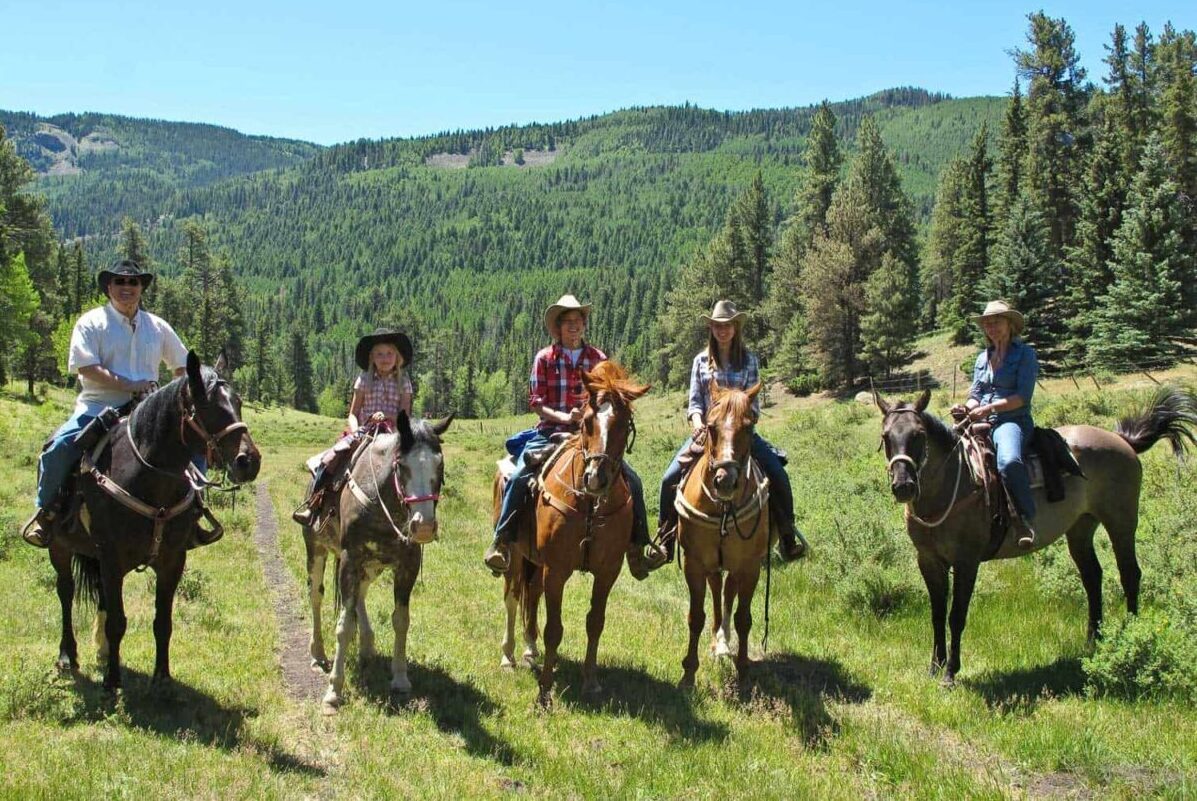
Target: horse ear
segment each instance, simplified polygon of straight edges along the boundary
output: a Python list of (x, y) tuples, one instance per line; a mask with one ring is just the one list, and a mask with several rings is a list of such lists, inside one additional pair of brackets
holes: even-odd
[(754, 385), (746, 390), (746, 393), (750, 399), (755, 399), (757, 395), (758, 395), (762, 388), (762, 383), (758, 380)]
[(411, 449), (414, 445), (415, 439), (411, 427), (410, 419), (406, 411), (401, 409), (396, 418), (397, 428), (400, 438), (400, 451), (405, 453)]
[(650, 391), (652, 387), (651, 384), (646, 385), (625, 387), (622, 392), (630, 402), (639, 399)]
[(431, 422), (430, 427), (439, 439), (445, 432), (449, 428), (450, 424), (454, 418), (455, 414), (454, 412), (450, 412), (446, 417), (438, 421)]
[(873, 388), (872, 393), (874, 402), (883, 415), (888, 415), (892, 408), (891, 404), (885, 401), (879, 393)]
[(218, 358), (213, 366), (218, 376), (222, 378), (226, 377), (229, 371), (229, 362), (225, 348), (222, 347), (219, 354)]
[(193, 402), (201, 402), (206, 400), (207, 395), (202, 376), (200, 359), (194, 351), (189, 351), (187, 356), (186, 365), (186, 373)]
[(926, 410), (929, 404), (931, 393), (930, 389), (925, 389), (915, 402), (914, 408), (920, 413)]

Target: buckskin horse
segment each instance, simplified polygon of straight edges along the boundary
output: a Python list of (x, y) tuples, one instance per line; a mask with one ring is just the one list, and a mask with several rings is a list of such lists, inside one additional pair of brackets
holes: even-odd
[[(539, 704), (550, 706), (555, 666), (563, 634), (562, 601), (565, 585), (575, 571), (588, 571), (593, 577), (590, 609), (586, 619), (587, 642), (582, 689), (587, 694), (602, 690), (596, 675), (597, 650), (604, 626), (607, 598), (620, 572), (632, 533), (632, 496), (620, 468), (633, 424), (633, 401), (644, 395), (651, 387), (632, 383), (624, 369), (612, 361), (603, 361), (582, 377), (588, 396), (579, 432), (565, 441), (543, 466), (535, 504), (535, 516), (527, 515), (511, 551), (510, 565), (504, 579), (504, 598), (507, 615), (502, 664), (514, 665), (514, 633), (517, 608), (523, 613), (526, 649), (523, 658), (530, 663), (536, 657), (537, 615), (541, 594), (545, 598), (544, 656), (539, 678)], [(494, 514), (497, 520), (501, 500), (500, 475), (495, 477)]]
[[(931, 674), (944, 671), (944, 683), (951, 686), (961, 666), (961, 638), (980, 563), (991, 558), (1012, 558), (1046, 547), (1065, 535), (1088, 598), (1088, 632), (1090, 641), (1099, 636), (1102, 617), (1102, 571), (1092, 541), (1099, 523), (1109, 534), (1129, 613), (1137, 614), (1141, 573), (1134, 550), (1143, 469), (1138, 456), (1163, 438), (1169, 441), (1178, 457), (1194, 439), (1193, 429), (1197, 422), (1197, 404), (1192, 396), (1171, 387), (1161, 387), (1143, 413), (1120, 420), (1113, 432), (1086, 425), (1058, 428), (1085, 476), (1064, 475), (1065, 499), (1049, 504), (1042, 489), (1034, 489), (1038, 511), (1035, 521), (1037, 536), (1032, 549), (1019, 549), (1007, 535), (995, 549), (991, 540), (990, 514), (980, 481), (972, 479), (960, 434), (926, 411), (931, 393), (926, 390), (913, 404), (874, 398), (883, 415), (882, 437), (894, 499), (906, 505), (906, 524), (930, 598), (933, 638)], [(947, 618), (948, 570), (954, 573), (951, 615)], [(951, 649), (946, 648), (944, 628), (946, 618), (951, 632)]]
[(738, 646), (734, 664), (742, 678), (749, 666), (748, 645), (752, 622), (751, 607), (763, 560), (767, 557), (771, 534), (768, 501), (768, 481), (750, 455), (752, 433), (756, 420), (752, 404), (762, 386), (758, 383), (747, 390), (724, 389), (711, 380), (711, 406), (707, 414), (704, 451), (680, 484), (675, 505), (679, 513), (678, 535), (683, 571), (689, 593), (689, 644), (683, 663), (682, 687), (693, 687), (699, 662), (697, 645), (705, 623), (704, 607), (708, 585), (713, 599), (712, 649), (719, 656), (730, 655), (730, 623), (737, 598), (734, 617)]
[[(153, 678), (156, 683), (170, 681), (169, 650), (174, 595), (185, 566), (187, 548), (198, 522), (197, 489), (187, 471), (193, 456), (205, 455), (214, 467), (224, 467), (235, 484), (254, 480), (260, 468), (260, 455), (240, 417), (240, 400), (229, 384), (191, 352), (186, 361), (186, 374), (148, 395), (93, 453), (84, 454), (80, 483), (82, 502), (75, 526), (71, 515), (54, 535), (50, 545), (50, 558), (57, 575), (57, 592), (62, 610), (62, 633), (57, 664), (62, 671), (78, 669), (77, 647), (72, 626), (72, 599), (76, 594), (96, 604), (95, 638), (101, 664), (106, 660), (103, 687), (115, 692), (121, 685), (120, 647), (127, 623), (123, 605), (123, 578), (132, 570), (152, 567), (156, 575), (154, 632), (157, 650)], [(72, 576), (72, 560), (79, 576)]]
[[(353, 639), (359, 632), (359, 658), (365, 660), (374, 654), (374, 634), (364, 605), (368, 587), (389, 566), (394, 576), (393, 644), (391, 690), (400, 694), (412, 690), (407, 673), (406, 642), (410, 619), (409, 600), (422, 564), (422, 546), (437, 540), (438, 527), (436, 509), (444, 479), (444, 468), (441, 438), (451, 423), (452, 414), (440, 421), (412, 420), (401, 410), (396, 421), (397, 432), (368, 437), (354, 454), (339, 496), (337, 509), (317, 531), (304, 526), (312, 625), (310, 646), (313, 668), (329, 669), (329, 686), (323, 699), (324, 712), (331, 714), (343, 704), (346, 660)], [(329, 553), (334, 556), (339, 613), (336, 626), (336, 648), (331, 665), (326, 657), (322, 635), (321, 606), (325, 565)]]

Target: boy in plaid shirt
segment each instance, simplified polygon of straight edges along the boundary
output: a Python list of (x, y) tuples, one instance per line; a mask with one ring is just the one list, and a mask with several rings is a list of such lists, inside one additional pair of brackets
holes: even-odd
[[(526, 463), (525, 454), (550, 446), (552, 434), (574, 431), (582, 418), (587, 394), (582, 382), (582, 371), (588, 371), (607, 358), (604, 352), (584, 341), (583, 336), (591, 306), (581, 304), (574, 296), (567, 294), (545, 312), (545, 324), (554, 342), (536, 353), (530, 379), (529, 406), (541, 418), (534, 429), (520, 432), (508, 440), (506, 447), (515, 459), (516, 471), (508, 480), (493, 541), (484, 555), (484, 563), (497, 574), (503, 574), (508, 566), (508, 546), (517, 532), (519, 515), (530, 499), (529, 484), (533, 471)], [(633, 498), (633, 542), (627, 554), (629, 569), (634, 577), (642, 579), (666, 561), (664, 552), (650, 543), (641, 480), (625, 461), (621, 466)]]

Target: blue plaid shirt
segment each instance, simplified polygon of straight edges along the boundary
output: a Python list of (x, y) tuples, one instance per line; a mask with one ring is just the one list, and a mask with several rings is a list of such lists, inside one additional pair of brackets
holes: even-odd
[[(710, 403), (710, 379), (714, 376), (720, 387), (747, 390), (759, 381), (759, 364), (755, 353), (747, 351), (743, 370), (716, 369), (709, 357), (708, 353), (705, 349), (694, 357), (691, 374), (687, 418), (697, 412), (705, 419)], [(753, 411), (759, 415), (759, 398), (753, 400)]]

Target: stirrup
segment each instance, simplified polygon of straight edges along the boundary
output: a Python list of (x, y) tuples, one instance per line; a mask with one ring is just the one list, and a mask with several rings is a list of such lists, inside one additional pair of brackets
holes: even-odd
[(500, 539), (496, 539), (487, 550), (484, 555), (484, 563), (496, 577), (505, 574), (511, 564), (508, 555), (509, 549), (506, 543)]
[(661, 546), (650, 543), (644, 546), (633, 544), (625, 553), (630, 574), (638, 581), (644, 580), (649, 574), (669, 561), (668, 555)]
[(779, 555), (783, 561), (788, 562), (796, 561), (805, 557), (809, 554), (809, 545), (799, 530), (795, 527), (793, 534), (793, 540), (787, 543), (784, 538), (779, 537), (777, 549)]
[(224, 528), (205, 506), (200, 505), (201, 517), (211, 524), (212, 528), (206, 529), (201, 525), (199, 520), (195, 521), (193, 532), (187, 547), (188, 550), (212, 544), (221, 539), (224, 533)]
[(52, 514), (42, 509), (38, 509), (22, 528), (21, 535), (24, 541), (35, 547), (48, 548), (51, 542), (51, 524), (53, 520)]
[(313, 524), (314, 513), (310, 506), (305, 501), (293, 511), (292, 516), (293, 521), (303, 526), (309, 527)]
[(1015, 525), (1017, 532), (1017, 546), (1023, 549), (1029, 549), (1034, 545), (1036, 538), (1036, 532), (1032, 525), (1021, 516), (1017, 521)]

